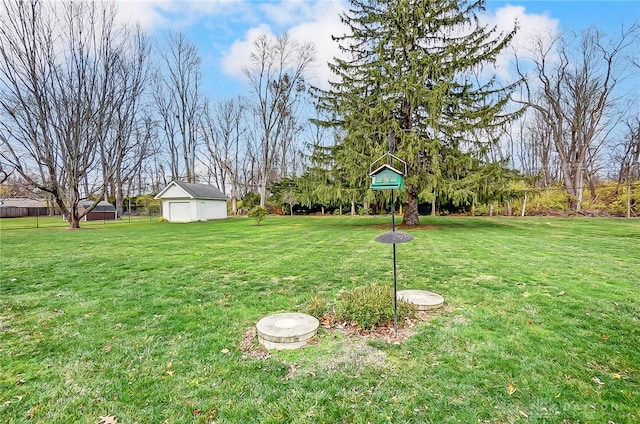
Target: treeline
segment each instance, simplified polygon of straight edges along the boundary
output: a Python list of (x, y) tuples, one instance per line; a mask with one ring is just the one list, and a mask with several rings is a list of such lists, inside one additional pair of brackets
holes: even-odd
[[(0, 41), (0, 181), (4, 187), (19, 187), (35, 196), (47, 195), (67, 217), (71, 227), (78, 227), (81, 216), (77, 206), (82, 199), (109, 199), (122, 213), (127, 198), (158, 193), (171, 179), (212, 184), (229, 196), (232, 214), (254, 202), (261, 206), (276, 205), (281, 209), (336, 210), (348, 213), (376, 213), (388, 208), (388, 193), (369, 191), (369, 164), (390, 150), (408, 163), (407, 188), (398, 199), (406, 224), (418, 224), (420, 213), (494, 213), (523, 209), (528, 213), (550, 210), (578, 213), (603, 209), (618, 216), (618, 197), (629, 217), (638, 212), (637, 183), (640, 179), (640, 118), (637, 98), (624, 81), (638, 72), (638, 23), (612, 36), (590, 27), (579, 34), (560, 34), (535, 40), (526, 52), (510, 53), (517, 28), (503, 34), (480, 23), (483, 1), (468, 3), (455, 0), (381, 1), (353, 0), (340, 18), (350, 31), (333, 35), (343, 54), (329, 65), (335, 76), (326, 89), (311, 86), (309, 72), (315, 60), (314, 45), (295, 42), (286, 34), (258, 37), (243, 71), (248, 91), (241, 96), (216, 100), (203, 91), (201, 60), (197, 47), (181, 33), (168, 33), (160, 39), (153, 40), (136, 24), (117, 24), (115, 4), (99, 2), (2, 1)], [(491, 65), (506, 54), (512, 57), (511, 82), (497, 78)]]

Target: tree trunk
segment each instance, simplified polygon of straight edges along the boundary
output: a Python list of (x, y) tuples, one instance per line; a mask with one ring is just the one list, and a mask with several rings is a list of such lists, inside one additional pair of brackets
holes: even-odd
[[(78, 210), (78, 206), (77, 202), (73, 203), (73, 201), (69, 208), (65, 210), (61, 207), (64, 216), (66, 217), (69, 223), (68, 229), (80, 229), (80, 220)], [(60, 205), (60, 199), (56, 202)]]
[(234, 216), (238, 214), (237, 203), (237, 182), (235, 176), (234, 176), (232, 185), (231, 190), (231, 195), (232, 213)]
[(265, 208), (266, 206), (266, 196), (267, 190), (266, 175), (263, 175), (263, 180), (260, 184), (260, 207)]
[(527, 199), (527, 195), (525, 193), (523, 203), (521, 211), (521, 217), (524, 217), (526, 212)]
[(356, 214), (356, 205), (355, 200), (352, 199), (351, 202), (351, 216), (355, 216)]
[(406, 192), (407, 196), (407, 200), (406, 205), (404, 209), (403, 220), (404, 225), (412, 226), (416, 226), (420, 224), (419, 219), (417, 194), (415, 189), (413, 186), (407, 185)]
[(115, 177), (116, 183), (115, 194), (116, 206), (117, 216), (120, 217), (123, 215), (124, 207), (124, 198), (123, 183), (122, 179), (118, 173)]
[(627, 189), (626, 210), (626, 217), (631, 219), (631, 179), (628, 172), (627, 179)]
[(69, 229), (79, 229), (80, 227), (80, 221), (78, 218), (76, 213), (70, 213), (69, 218)]

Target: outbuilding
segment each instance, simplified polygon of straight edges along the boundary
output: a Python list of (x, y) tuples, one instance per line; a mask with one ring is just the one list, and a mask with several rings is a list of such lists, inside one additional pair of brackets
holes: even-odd
[(210, 185), (172, 181), (154, 198), (162, 201), (162, 212), (163, 218), (170, 222), (188, 222), (203, 221), (217, 219), (223, 219), (227, 217), (227, 197), (217, 188)]
[[(100, 201), (93, 209), (82, 218), (83, 221), (110, 220), (117, 220), (118, 217), (116, 209), (114, 205), (106, 201)], [(81, 213), (90, 207), (94, 202), (92, 201), (81, 201), (78, 205), (78, 211)]]
[(46, 216), (48, 213), (45, 200), (24, 198), (4, 198), (0, 200), (0, 218), (24, 217), (31, 216)]

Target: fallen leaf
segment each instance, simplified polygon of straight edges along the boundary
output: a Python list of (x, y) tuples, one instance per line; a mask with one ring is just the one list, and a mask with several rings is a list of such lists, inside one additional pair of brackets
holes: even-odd
[(100, 416), (99, 419), (100, 419), (99, 424), (117, 424), (117, 418), (114, 416)]
[(527, 413), (523, 411), (519, 411), (520, 415), (525, 418), (528, 418), (529, 417)]
[(169, 368), (171, 368), (173, 364), (172, 364), (171, 360), (169, 363), (167, 363), (166, 367)]
[(564, 296), (566, 293), (566, 291), (562, 290), (564, 291), (560, 291), (557, 295), (560, 296)]
[(193, 415), (199, 415), (203, 412), (202, 411), (198, 409), (194, 409), (196, 410), (193, 410)]
[(21, 385), (25, 384), (27, 382), (23, 379), (18, 379), (20, 380), (17, 380), (16, 384)]
[(220, 353), (227, 354), (231, 351), (229, 349), (225, 348), (220, 351), (222, 352)]
[(308, 375), (312, 377), (316, 377), (316, 374), (314, 372), (308, 371), (307, 374)]
[(620, 379), (622, 378), (621, 374), (617, 373), (615, 373), (611, 376), (615, 379)]
[(514, 383), (509, 383), (507, 390), (508, 397), (514, 394), (517, 390), (517, 388), (512, 384)]
[(521, 295), (526, 298), (530, 296), (529, 292), (525, 292)]
[(27, 414), (27, 417), (31, 419), (33, 418), (35, 414), (35, 410), (33, 408), (29, 410)]
[(532, 322), (534, 321), (531, 320), (527, 321), (527, 323), (528, 325), (532, 325), (534, 323)]
[(104, 346), (103, 350), (108, 353), (109, 352), (111, 351), (111, 345), (107, 345), (105, 346)]
[(605, 383), (601, 381), (598, 377), (593, 377), (592, 380), (601, 387), (605, 385)]
[(171, 370), (167, 370), (166, 373), (167, 375), (172, 376), (174, 375), (175, 371)]
[(606, 335), (604, 335), (601, 337), (605, 340), (608, 340), (609, 338), (609, 336), (605, 334)]

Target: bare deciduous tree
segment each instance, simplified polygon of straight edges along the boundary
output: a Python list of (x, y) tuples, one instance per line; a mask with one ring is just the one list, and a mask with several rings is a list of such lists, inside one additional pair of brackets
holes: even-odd
[(563, 35), (558, 36), (547, 46), (540, 40), (533, 54), (533, 70), (528, 74), (524, 70), (522, 60), (518, 61), (518, 72), (523, 79), (525, 92), (522, 98), (515, 100), (534, 109), (550, 132), (553, 145), (560, 161), (565, 189), (570, 198), (570, 205), (573, 210), (580, 211), (588, 168), (606, 134), (611, 127), (610, 113), (615, 104), (615, 89), (624, 73), (621, 62), (624, 58), (624, 52), (637, 40), (639, 27), (637, 23), (608, 44), (605, 35), (594, 28), (589, 28), (573, 39)]
[(636, 116), (628, 119), (625, 123), (626, 131), (624, 140), (620, 146), (620, 154), (616, 155), (615, 159), (620, 165), (618, 175), (618, 189), (625, 183), (626, 189), (626, 214), (627, 218), (631, 218), (631, 201), (632, 185), (634, 181), (640, 181), (640, 116)]
[(266, 201), (267, 187), (270, 181), (275, 178), (275, 169), (278, 147), (287, 142), (285, 137), (292, 136), (290, 132), (293, 112), (301, 94), (305, 91), (305, 73), (315, 59), (315, 48), (309, 43), (301, 44), (293, 42), (286, 33), (274, 39), (266, 35), (262, 35), (255, 41), (251, 55), (251, 64), (243, 69), (254, 98), (254, 111), (256, 118), (260, 149), (260, 206), (264, 208)]
[[(80, 219), (93, 208), (104, 195), (107, 185), (117, 168), (117, 162), (101, 160), (100, 147), (106, 142), (105, 134), (116, 125), (120, 83), (118, 65), (128, 41), (121, 28), (114, 23), (115, 5), (90, 2), (52, 2), (3, 0), (0, 17), (0, 154), (4, 162), (8, 164), (33, 187), (50, 194), (68, 221), (70, 228), (78, 228)], [(79, 213), (78, 204), (91, 195), (95, 196), (93, 206)], [(121, 146), (117, 144), (108, 148), (117, 150)], [(112, 158), (119, 155), (114, 150)]]
[(172, 179), (183, 179), (187, 182), (196, 182), (195, 165), (196, 150), (198, 142), (198, 132), (199, 116), (202, 111), (203, 103), (201, 92), (201, 81), (202, 77), (200, 68), (201, 60), (196, 46), (188, 40), (183, 33), (170, 33), (161, 49), (162, 69), (158, 76), (155, 93), (156, 106), (163, 120), (162, 128), (166, 139), (171, 157), (171, 167)]
[(239, 188), (239, 175), (241, 171), (242, 156), (246, 156), (247, 144), (246, 109), (246, 99), (238, 98), (220, 100), (212, 107), (206, 106), (201, 125), (206, 152), (204, 156), (209, 159), (204, 164), (220, 189), (226, 194), (229, 186), (233, 215), (237, 214), (237, 204)]
[(150, 49), (148, 39), (138, 26), (132, 29), (124, 28), (122, 35), (128, 42), (114, 55), (113, 63), (109, 65), (114, 67), (114, 77), (111, 82), (114, 86), (113, 111), (114, 115), (111, 126), (101, 130), (100, 145), (100, 151), (103, 163), (103, 173), (109, 168), (107, 164), (114, 163), (115, 170), (111, 178), (104, 174), (103, 178), (109, 182), (108, 188), (111, 195), (115, 198), (117, 211), (120, 215), (123, 210), (124, 186), (135, 174), (140, 168), (143, 161), (149, 157), (150, 119), (143, 107), (143, 94), (149, 79), (149, 59)]

